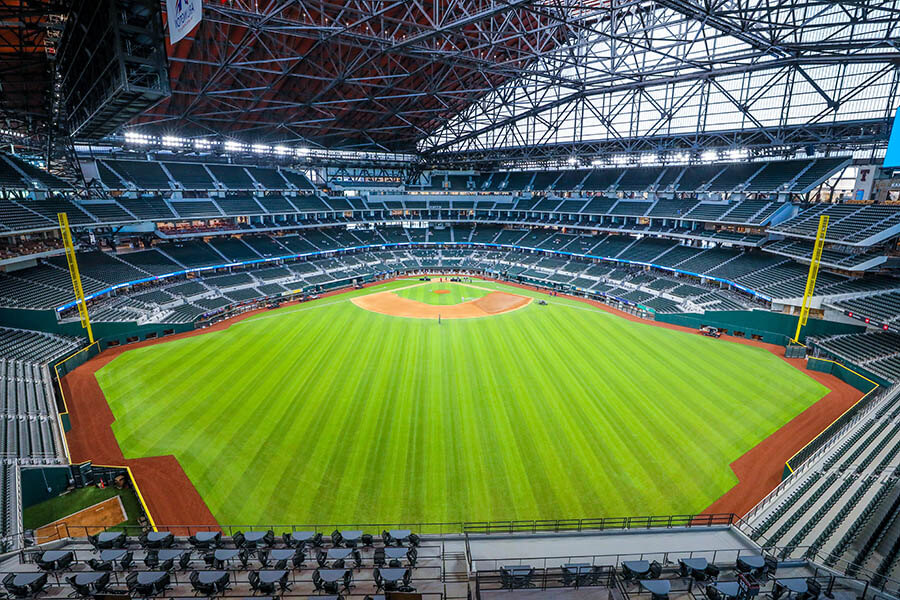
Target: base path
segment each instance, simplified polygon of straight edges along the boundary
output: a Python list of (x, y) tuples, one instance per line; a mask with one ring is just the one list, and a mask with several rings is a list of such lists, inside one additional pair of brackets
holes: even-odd
[(481, 298), (453, 305), (433, 305), (402, 297), (389, 290), (355, 298), (350, 301), (360, 308), (385, 315), (410, 318), (431, 319), (462, 319), (492, 316), (517, 310), (531, 303), (532, 298), (501, 292), (492, 292)]
[(36, 540), (38, 544), (70, 537), (79, 537), (96, 534), (107, 528), (123, 523), (127, 518), (120, 498), (116, 496), (108, 499), (39, 528), (35, 532)]

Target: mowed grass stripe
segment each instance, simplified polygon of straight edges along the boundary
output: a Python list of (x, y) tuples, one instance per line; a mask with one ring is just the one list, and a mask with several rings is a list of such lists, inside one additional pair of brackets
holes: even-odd
[(457, 304), (477, 299), (487, 295), (490, 291), (448, 282), (433, 281), (431, 282), (392, 292), (399, 296), (427, 304), (444, 306)]
[[(428, 290), (414, 281), (402, 281), (267, 313), (241, 322), (224, 331), (123, 353), (97, 374), (117, 420), (113, 428), (127, 457), (174, 453), (221, 523), (246, 524), (459, 521), (463, 520), (557, 518), (605, 515), (686, 513), (701, 509), (737, 483), (728, 465), (825, 393), (824, 387), (762, 350), (628, 321), (578, 302), (550, 297), (550, 306), (531, 305), (514, 312), (489, 318), (438, 322), (378, 315), (354, 306), (348, 298), (384, 290), (427, 296)], [(530, 296), (542, 294), (479, 281), (480, 293), (498, 290)], [(462, 285), (436, 282), (453, 293), (433, 296), (469, 297), (476, 290)]]

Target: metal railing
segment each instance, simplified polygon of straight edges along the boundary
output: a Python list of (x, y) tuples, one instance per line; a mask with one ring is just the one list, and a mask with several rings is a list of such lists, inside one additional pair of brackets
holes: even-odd
[[(219, 531), (226, 535), (232, 535), (236, 532), (271, 530), (277, 534), (304, 531), (310, 531), (328, 536), (335, 530), (360, 530), (378, 537), (382, 531), (394, 529), (407, 529), (418, 535), (454, 536), (473, 535), (497, 535), (523, 533), (553, 533), (594, 531), (718, 527), (727, 527), (733, 524), (738, 517), (732, 513), (711, 514), (617, 517), (574, 519), (500, 521), (467, 522), (463, 521), (430, 523), (414, 522), (375, 523), (369, 522), (298, 524), (280, 524), (270, 523), (218, 525), (214, 524), (155, 524), (151, 527), (133, 525), (121, 526), (61, 525), (67, 537), (76, 538), (106, 530), (123, 531), (128, 536), (137, 536), (150, 529), (161, 531), (170, 531), (176, 535), (187, 536), (206, 531)], [(14, 535), (24, 535), (20, 532)]]
[(705, 558), (712, 564), (734, 563), (739, 556), (760, 555), (759, 549), (745, 547), (728, 549), (654, 551), (608, 554), (580, 555), (576, 554), (547, 557), (473, 558), (472, 572), (494, 571), (506, 566), (520, 566), (525, 565), (542, 569), (557, 569), (567, 564), (587, 564), (598, 567), (618, 568), (623, 561), (638, 560), (657, 561), (664, 565), (674, 564), (683, 559), (696, 558)]

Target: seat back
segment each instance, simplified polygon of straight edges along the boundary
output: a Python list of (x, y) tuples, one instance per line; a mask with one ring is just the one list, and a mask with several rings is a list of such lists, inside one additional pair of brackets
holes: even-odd
[(150, 569), (154, 569), (159, 563), (158, 552), (154, 550), (149, 550), (146, 555), (143, 562), (146, 567)]
[(312, 580), (316, 591), (320, 591), (324, 589), (324, 582), (318, 570), (313, 572)]

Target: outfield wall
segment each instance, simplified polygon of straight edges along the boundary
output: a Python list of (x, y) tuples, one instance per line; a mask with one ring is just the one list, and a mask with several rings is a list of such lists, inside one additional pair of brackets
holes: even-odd
[(783, 471), (782, 480), (786, 479), (808, 461), (813, 458), (821, 451), (828, 448), (834, 441), (882, 398), (882, 390), (887, 388), (890, 384), (884, 380), (876, 381), (869, 378), (857, 371), (837, 362), (825, 359), (810, 357), (807, 361), (807, 369), (814, 371), (827, 373), (832, 375), (864, 393), (861, 399), (849, 408), (812, 440), (786, 461)]
[[(79, 319), (61, 324), (57, 319), (55, 310), (40, 310), (0, 308), (0, 326), (38, 331), (75, 337), (87, 337)], [(92, 322), (92, 330), (96, 340), (104, 340), (103, 348), (110, 342), (124, 344), (132, 337), (141, 340), (188, 331), (194, 328), (194, 323), (155, 323), (140, 325), (133, 322)]]
[[(759, 336), (763, 342), (787, 346), (796, 331), (798, 316), (761, 310), (751, 310), (749, 311), (707, 311), (702, 314), (656, 314), (657, 321), (698, 329), (702, 326), (710, 326), (726, 330), (731, 334), (735, 332), (743, 332), (745, 337)], [(816, 337), (865, 332), (865, 327), (846, 323), (811, 318), (801, 332), (800, 341), (804, 341), (809, 336)]]

